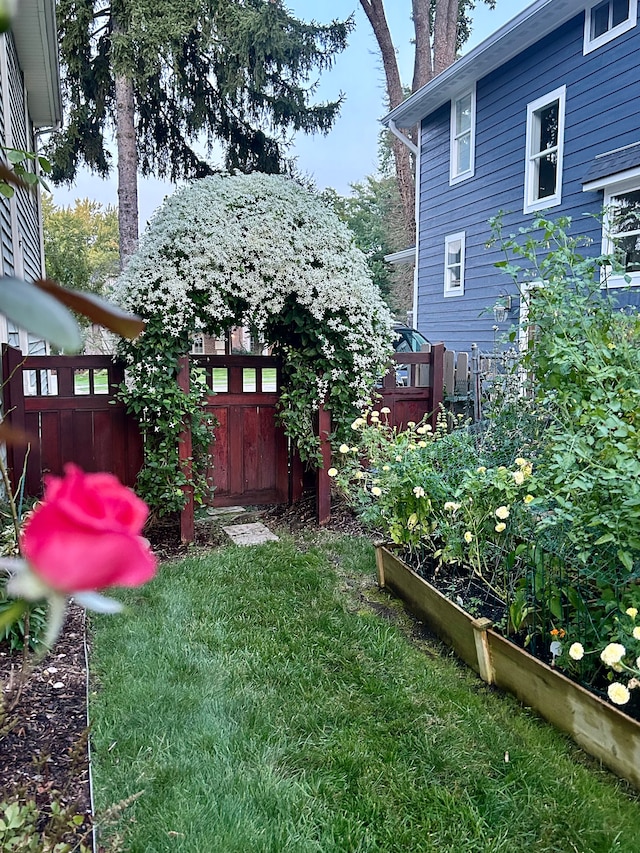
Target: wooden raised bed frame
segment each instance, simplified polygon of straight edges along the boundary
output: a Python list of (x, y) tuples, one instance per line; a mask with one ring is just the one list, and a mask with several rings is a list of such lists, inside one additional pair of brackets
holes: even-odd
[(598, 697), (494, 631), (488, 619), (476, 619), (444, 596), (384, 546), (376, 546), (376, 557), (379, 585), (393, 592), (404, 600), (409, 610), (423, 621), (427, 628), (453, 649), (458, 656), (480, 675), (483, 680), (508, 692), (568, 735), (588, 753), (598, 759), (617, 775), (640, 789), (640, 723)]

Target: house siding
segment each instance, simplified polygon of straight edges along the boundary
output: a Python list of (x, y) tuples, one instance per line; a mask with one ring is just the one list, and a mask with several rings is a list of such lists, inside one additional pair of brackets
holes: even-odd
[[(492, 349), (509, 329), (508, 321), (495, 331), (492, 307), (501, 294), (515, 291), (510, 278), (493, 266), (502, 256), (497, 248), (485, 248), (490, 235), (489, 218), (504, 210), (504, 225), (508, 233), (530, 223), (536, 214), (523, 214), (527, 104), (565, 84), (566, 92), (562, 202), (548, 211), (551, 218), (566, 214), (574, 218), (573, 234), (584, 234), (592, 239), (595, 253), (600, 251), (602, 236), (600, 221), (584, 214), (598, 215), (602, 212), (603, 192), (582, 192), (583, 181), (596, 155), (640, 141), (640, 75), (637, 62), (629, 60), (640, 51), (640, 25), (595, 51), (583, 57), (584, 12), (477, 82), (475, 176), (454, 186), (449, 186), (449, 139), (450, 103), (423, 119), (420, 136), (421, 154), (419, 209), (420, 222), (417, 327), (432, 341), (442, 339), (449, 348), (467, 351), (474, 342), (482, 349)], [(445, 235), (462, 231), (466, 234), (465, 283), (464, 296), (443, 297)], [(615, 292), (621, 304), (640, 304), (640, 289)]]

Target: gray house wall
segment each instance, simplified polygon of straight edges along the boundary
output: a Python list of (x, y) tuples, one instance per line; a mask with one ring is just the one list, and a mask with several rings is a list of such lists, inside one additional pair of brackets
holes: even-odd
[[(502, 294), (516, 292), (509, 277), (493, 266), (502, 257), (497, 249), (485, 248), (490, 235), (488, 220), (502, 210), (507, 232), (529, 224), (536, 214), (523, 214), (527, 104), (566, 84), (566, 103), (562, 203), (546, 212), (552, 219), (564, 214), (573, 217), (572, 233), (588, 235), (593, 241), (593, 252), (601, 252), (602, 228), (596, 217), (602, 212), (603, 192), (584, 192), (582, 184), (597, 155), (640, 141), (640, 25), (583, 57), (584, 11), (476, 83), (475, 175), (453, 186), (449, 186), (450, 101), (423, 119), (420, 134), (420, 165), (417, 326), (432, 341), (443, 340), (449, 349), (468, 350), (473, 341), (483, 349), (491, 349), (512, 324), (507, 320), (496, 332), (492, 307)], [(464, 231), (466, 243), (464, 294), (444, 298), (445, 235)], [(616, 291), (621, 304), (640, 304), (640, 287), (625, 292)]]

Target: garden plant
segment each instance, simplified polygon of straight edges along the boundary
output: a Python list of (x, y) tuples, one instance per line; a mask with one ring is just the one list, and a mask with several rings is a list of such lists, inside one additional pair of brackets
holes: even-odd
[(206, 391), (194, 370), (190, 394), (175, 388), (179, 356), (190, 351), (193, 336), (204, 333), (220, 337), (235, 324), (248, 327), (281, 358), (281, 421), (304, 459), (319, 465), (319, 442), (314, 430), (314, 415), (321, 403), (331, 410), (335, 430), (343, 432), (383, 371), (391, 351), (391, 315), (369, 275), (365, 257), (355, 246), (353, 235), (320, 198), (287, 177), (255, 173), (250, 175), (214, 176), (191, 183), (168, 198), (152, 220), (138, 250), (116, 285), (115, 299), (128, 310), (138, 312), (147, 323), (145, 333), (134, 343), (123, 342), (119, 350), (128, 365), (128, 380), (120, 395), (138, 419), (145, 439), (145, 460), (138, 484), (140, 494), (160, 513), (182, 508), (185, 477), (178, 460), (178, 442), (185, 415), (190, 418), (194, 442), (193, 465), (196, 501), (207, 493), (206, 470), (211, 425), (200, 411)]
[[(387, 427), (384, 411), (369, 411), (354, 422), (355, 446), (342, 445), (336, 455), (335, 480), (365, 520), (440, 572), (453, 571), (480, 582), (505, 608), (501, 626), (546, 659), (637, 713), (640, 703), (633, 699), (640, 653), (640, 632), (635, 622), (640, 596), (640, 425), (637, 421), (640, 367), (640, 318), (635, 310), (621, 310), (605, 286), (608, 273), (615, 268), (615, 257), (583, 255), (583, 240), (569, 234), (570, 221), (539, 218), (516, 235), (504, 235), (501, 216), (492, 223), (506, 259), (497, 266), (514, 279), (527, 306), (526, 330), (513, 330), (512, 341), (521, 333), (529, 339), (502, 394), (496, 394), (486, 424), (444, 426), (432, 433), (425, 422), (399, 432)], [(617, 653), (600, 655), (613, 644)]]

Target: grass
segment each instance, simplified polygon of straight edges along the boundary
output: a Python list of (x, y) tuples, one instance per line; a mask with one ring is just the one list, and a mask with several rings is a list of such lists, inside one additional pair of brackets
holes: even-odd
[[(178, 851), (185, 853), (331, 853), (335, 851), (437, 851), (441, 853), (604, 853), (637, 851), (640, 803), (627, 787), (599, 769), (565, 738), (511, 700), (491, 690), (435, 645), (411, 643), (400, 623), (374, 611), (390, 601), (373, 590), (374, 552), (368, 541), (328, 534), (296, 543), (291, 538), (250, 548), (231, 546), (163, 565), (159, 577), (145, 588), (128, 593), (128, 614), (94, 621), (93, 661), (96, 685), (91, 708), (96, 789), (99, 809), (144, 790), (122, 818), (123, 849), (132, 853)], [(375, 599), (372, 608), (359, 594)]]

